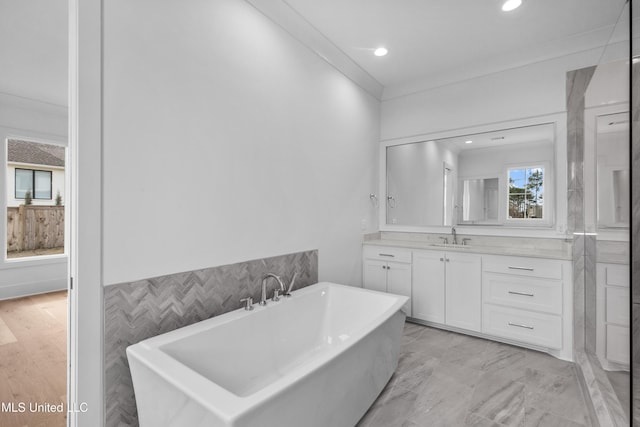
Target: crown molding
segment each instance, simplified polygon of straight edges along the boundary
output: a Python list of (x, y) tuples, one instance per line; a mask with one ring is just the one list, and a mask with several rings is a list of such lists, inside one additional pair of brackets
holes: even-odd
[(246, 0), (249, 4), (283, 29), (293, 37), (364, 90), (380, 101), (384, 89), (382, 85), (327, 38), (301, 15), (282, 0)]

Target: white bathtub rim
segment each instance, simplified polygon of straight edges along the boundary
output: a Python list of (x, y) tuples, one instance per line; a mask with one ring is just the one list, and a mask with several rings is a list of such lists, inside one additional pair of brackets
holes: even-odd
[[(129, 358), (134, 357), (163, 379), (226, 422), (231, 423), (265, 401), (279, 394), (288, 387), (320, 369), (326, 362), (333, 359), (353, 346), (366, 336), (368, 332), (374, 330), (401, 309), (409, 297), (390, 294), (327, 282), (322, 282), (294, 291), (291, 298), (318, 290), (318, 286), (351, 288), (360, 291), (384, 295), (397, 300), (386, 310), (378, 315), (364, 327), (354, 332), (350, 339), (329, 349), (319, 357), (311, 358), (309, 362), (293, 367), (288, 374), (278, 378), (261, 389), (247, 396), (238, 396), (186, 366), (160, 349), (164, 345), (240, 318), (253, 314), (258, 311), (274, 308), (275, 304), (264, 306), (256, 305), (253, 311), (239, 309), (144, 340), (128, 347), (126, 351)], [(276, 304), (287, 304), (286, 299)]]

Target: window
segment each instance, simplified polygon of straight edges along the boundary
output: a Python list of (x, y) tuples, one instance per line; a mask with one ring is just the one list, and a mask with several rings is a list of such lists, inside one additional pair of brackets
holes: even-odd
[(513, 168), (508, 169), (508, 206), (507, 219), (521, 219), (540, 220), (544, 219), (544, 178), (545, 176), (544, 167), (540, 166), (533, 166), (529, 167)]
[(6, 259), (17, 260), (50, 255), (64, 254), (65, 188), (65, 146), (29, 140), (8, 138), (6, 142), (5, 185), (6, 203)]
[(25, 169), (15, 168), (15, 199), (26, 199), (26, 192), (30, 192), (32, 198), (50, 200), (52, 199), (52, 172), (50, 171)]

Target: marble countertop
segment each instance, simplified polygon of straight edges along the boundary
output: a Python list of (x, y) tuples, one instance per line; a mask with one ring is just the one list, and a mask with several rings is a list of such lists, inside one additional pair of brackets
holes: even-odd
[(467, 246), (460, 245), (442, 244), (425, 241), (418, 241), (386, 239), (363, 240), (363, 245), (381, 246), (414, 249), (441, 250), (452, 252), (457, 252), (498, 255), (517, 256), (522, 256), (548, 259), (571, 260), (572, 256), (570, 252), (565, 250), (556, 250), (548, 248), (540, 248), (520, 246), (497, 246), (475, 245), (471, 244)]

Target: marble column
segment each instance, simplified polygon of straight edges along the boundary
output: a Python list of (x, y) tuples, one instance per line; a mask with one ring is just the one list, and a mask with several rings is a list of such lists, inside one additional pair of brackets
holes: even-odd
[(567, 121), (568, 197), (568, 231), (574, 235), (573, 250), (574, 309), (574, 349), (582, 351), (585, 347), (585, 281), (586, 273), (585, 264), (586, 244), (584, 232), (584, 181), (583, 177), (584, 161), (584, 114), (585, 102), (584, 95), (596, 68), (596, 66), (567, 72)]
[(574, 350), (577, 364), (582, 375), (582, 383), (590, 399), (597, 420), (592, 420), (603, 426), (628, 426), (628, 419), (603, 369), (595, 356), (596, 328), (596, 236), (592, 233), (586, 233), (584, 196), (585, 192), (584, 180), (585, 128), (584, 118), (585, 102), (584, 95), (596, 68), (596, 66), (567, 72), (567, 132), (568, 186), (568, 230), (573, 236), (574, 312)]
[(631, 148), (632, 192), (631, 196), (632, 208), (631, 239), (631, 284), (632, 306), (632, 379), (633, 389), (632, 404), (633, 426), (640, 426), (640, 285), (638, 281), (640, 277), (640, 64), (634, 64), (632, 69), (631, 94)]

